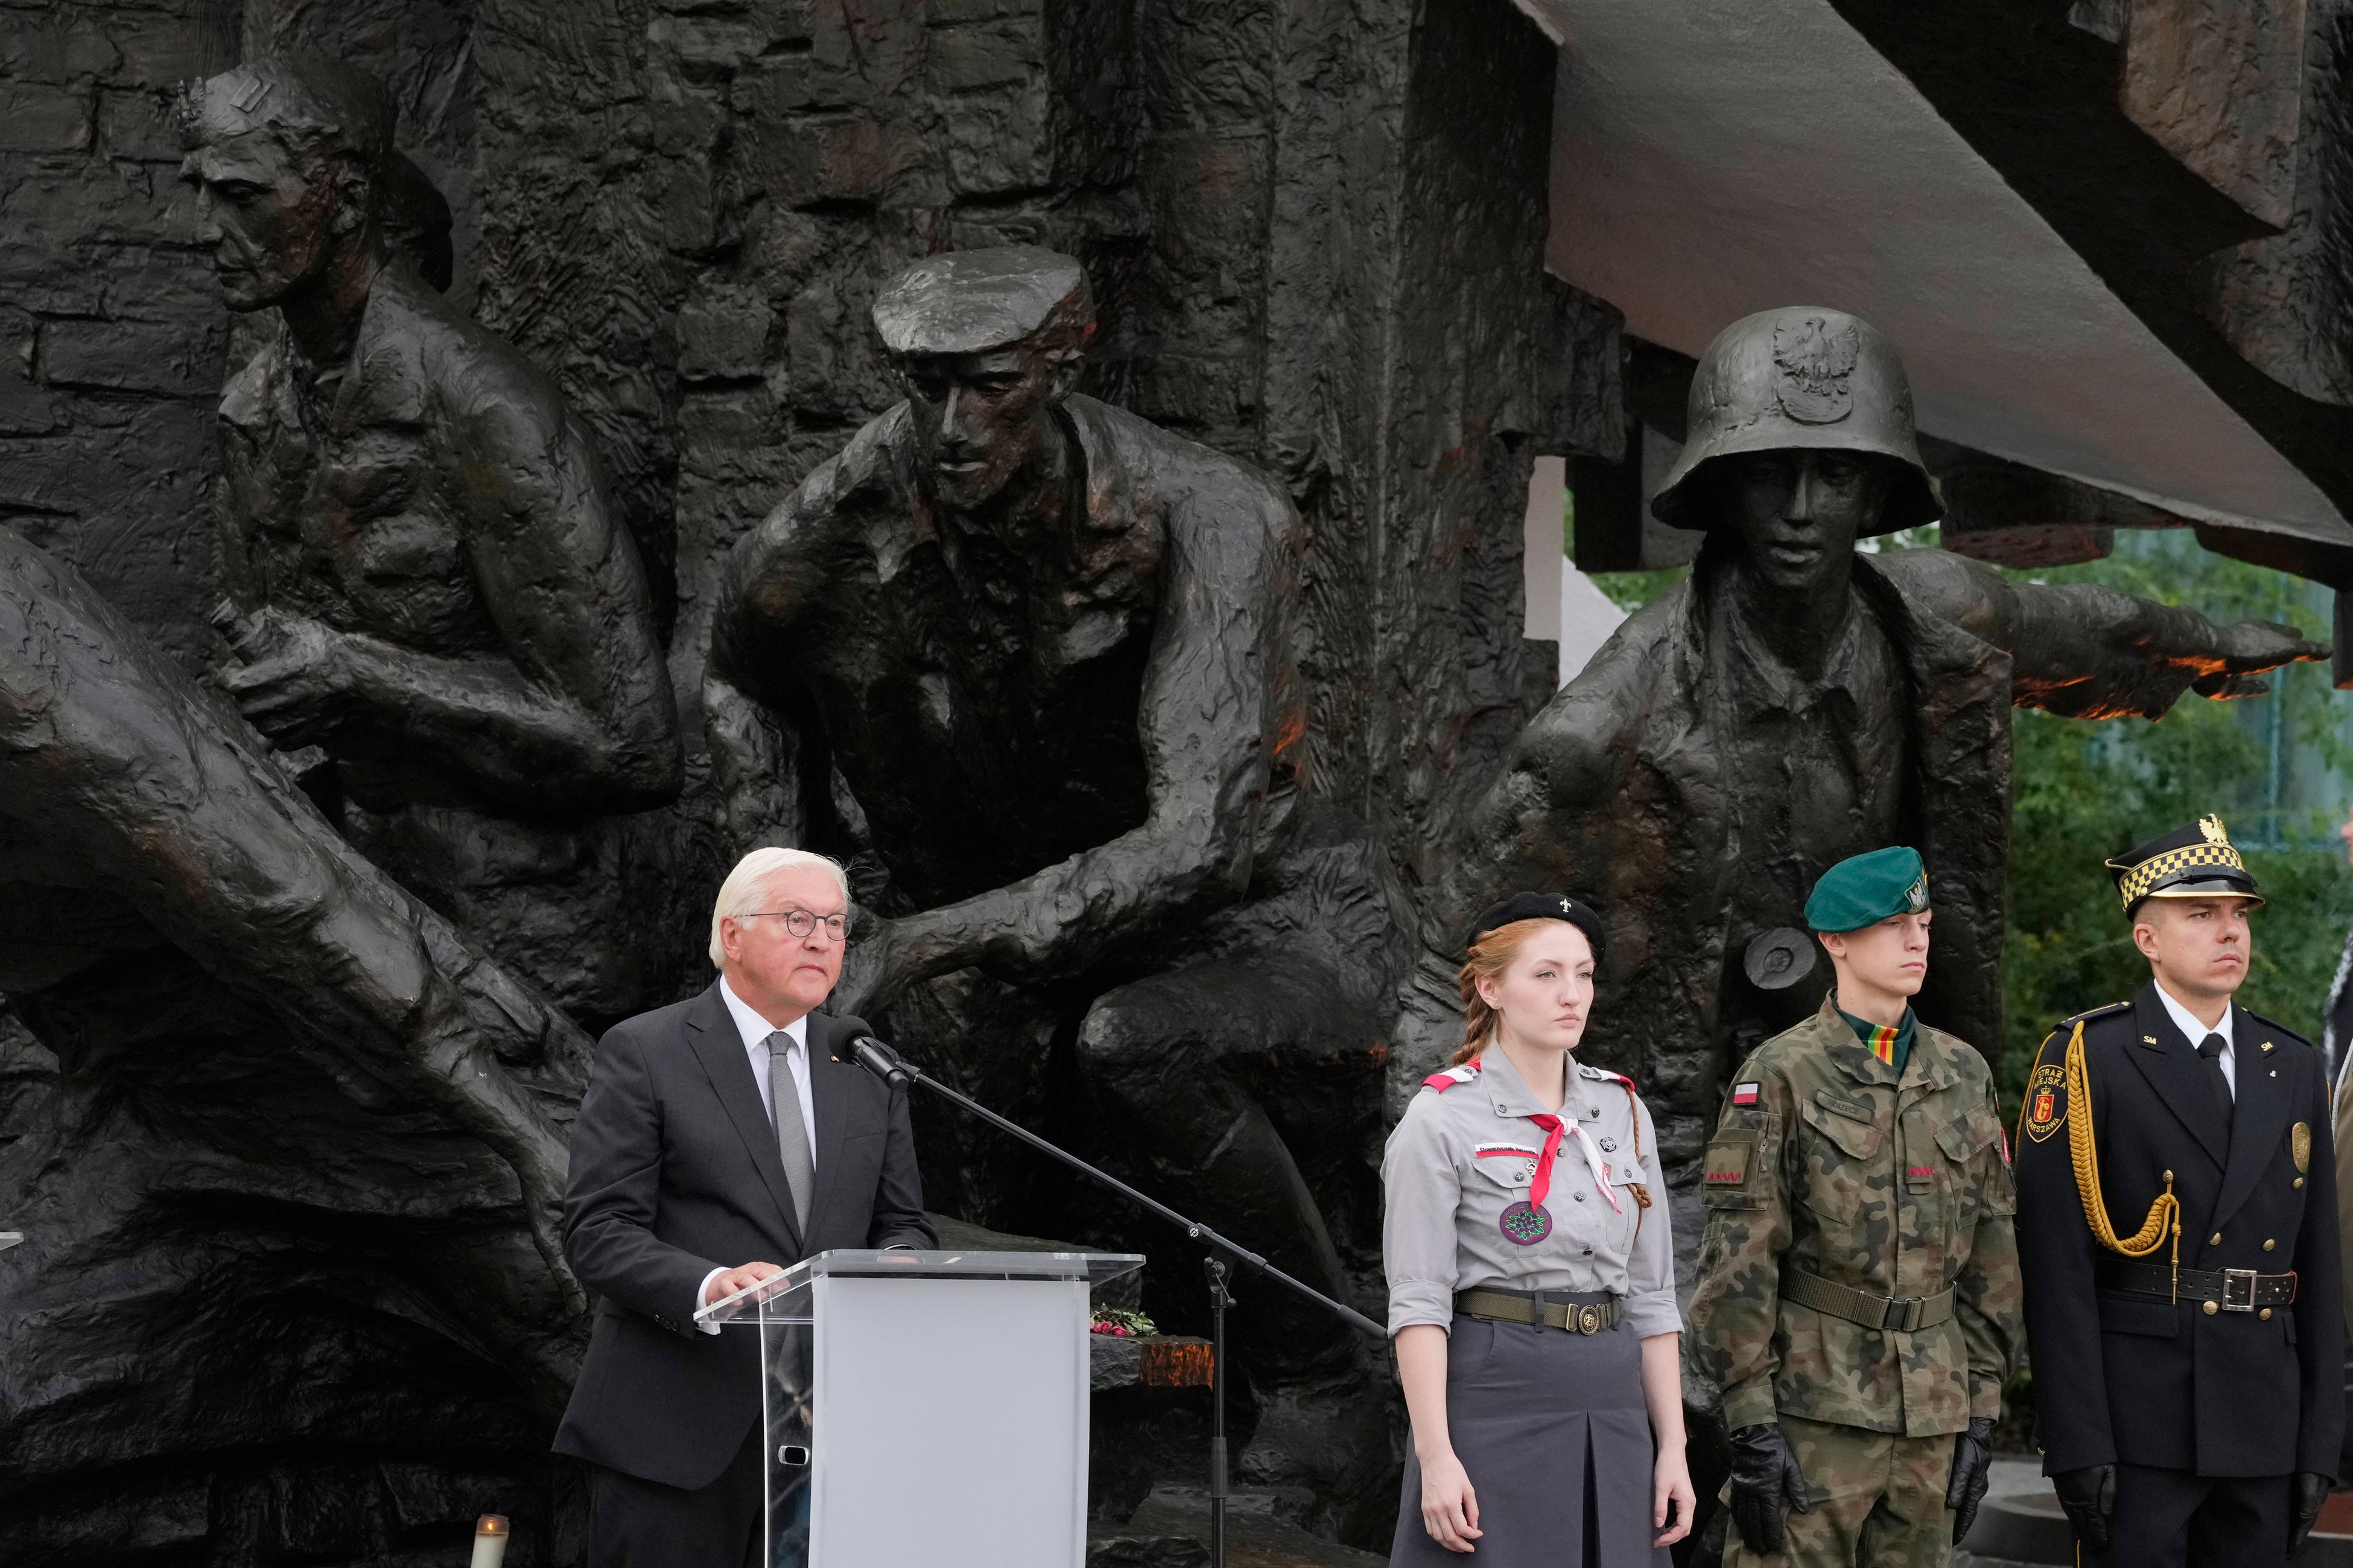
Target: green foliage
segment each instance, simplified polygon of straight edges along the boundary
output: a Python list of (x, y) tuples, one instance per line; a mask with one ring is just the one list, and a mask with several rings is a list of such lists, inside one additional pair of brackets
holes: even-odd
[[(2226, 704), (2186, 695), (2162, 721), (2074, 721), (2028, 709), (2014, 712), (2015, 791), (2009, 858), (2009, 915), (2004, 953), (2003, 1095), (2012, 1108), (2041, 1038), (2065, 1016), (2126, 998), (2147, 978), (2102, 862), (2112, 855), (2212, 811), (2222, 816), (2270, 901), (2255, 916), (2257, 951), (2241, 1001), (2316, 1040), (2329, 982), (2353, 912), (2353, 878), (2329, 829), (2343, 800), (2343, 712), (2324, 665), (2300, 665), (2274, 676), (2274, 692)], [(2205, 553), (2187, 533), (2121, 535), (2116, 556), (2083, 566), (2010, 574), (2039, 582), (2089, 581), (2197, 610), (2218, 621), (2261, 619), (2293, 623), (2312, 637), (2327, 635), (2312, 586), (2296, 578)], [(2283, 747), (2305, 765), (2312, 787), (2302, 804), (2283, 800)]]

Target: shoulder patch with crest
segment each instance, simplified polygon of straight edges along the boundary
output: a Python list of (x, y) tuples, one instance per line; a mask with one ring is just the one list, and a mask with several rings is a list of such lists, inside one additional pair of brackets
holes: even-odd
[(2063, 1067), (2050, 1063), (2039, 1063), (2032, 1071), (2026, 1090), (2023, 1126), (2026, 1135), (2038, 1142), (2048, 1138), (2066, 1122), (2066, 1077)]

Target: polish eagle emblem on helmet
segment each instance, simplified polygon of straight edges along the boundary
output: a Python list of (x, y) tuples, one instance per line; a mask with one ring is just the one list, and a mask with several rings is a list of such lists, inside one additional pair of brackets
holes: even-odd
[(1852, 409), (1851, 381), (1859, 355), (1859, 334), (1852, 321), (1832, 323), (1823, 317), (1811, 315), (1777, 324), (1774, 333), (1773, 357), (1777, 376), (1777, 394), (1781, 408), (1791, 419), (1807, 424), (1832, 424), (1847, 418)]

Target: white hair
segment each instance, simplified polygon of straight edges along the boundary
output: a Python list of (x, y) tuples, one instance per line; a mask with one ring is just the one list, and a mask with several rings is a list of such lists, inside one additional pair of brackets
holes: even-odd
[(708, 956), (716, 968), (724, 963), (719, 925), (723, 919), (755, 912), (767, 880), (778, 873), (801, 867), (819, 867), (828, 873), (841, 892), (845, 914), (849, 908), (850, 895), (843, 867), (828, 857), (802, 849), (769, 847), (754, 849), (742, 858), (723, 881), (714, 900)]

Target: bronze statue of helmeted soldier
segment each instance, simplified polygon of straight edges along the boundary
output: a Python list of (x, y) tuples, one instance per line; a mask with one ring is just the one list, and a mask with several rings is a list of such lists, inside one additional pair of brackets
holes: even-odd
[[(872, 317), (906, 399), (865, 426), (738, 544), (723, 573), (706, 708), (736, 837), (791, 840), (854, 856), (862, 909), (838, 1002), (887, 1028), (929, 1065), (1034, 1116), (1052, 1105), (1075, 1118), (1060, 1130), (1327, 1290), (1340, 1286), (1340, 1261), (1296, 1147), (1305, 1138), (1342, 1167), (1375, 1104), (1385, 995), (1400, 956), (1368, 837), (1353, 819), (1301, 791), (1295, 771), (1303, 720), (1291, 647), (1300, 524), (1281, 490), (1243, 465), (1075, 391), (1095, 321), (1085, 275), (1073, 259), (1032, 247), (934, 255), (882, 289)], [(1303, 1362), (1335, 1337), (1268, 1290), (1254, 1291), (1253, 1319), (1287, 1325), (1278, 1359)], [(1282, 1092), (1284, 1067), (1359, 1084), (1362, 1110), (1335, 1120)], [(1015, 1226), (1018, 1205), (991, 1206), (990, 1223)], [(926, 1159), (935, 1187), (955, 1179)]]
[[(2030, 584), (1939, 549), (1857, 552), (1858, 542), (1935, 521), (1940, 510), (1915, 447), (1911, 394), (1895, 349), (1868, 322), (1830, 309), (1791, 308), (1749, 316), (1723, 331), (1700, 361), (1689, 396), (1689, 438), (1651, 505), (1657, 519), (1706, 534), (1690, 577), (1640, 610), (1526, 728), (1481, 807), (1425, 945), (1442, 948), (1451, 911), (1476, 910), (1499, 889), (1556, 885), (1595, 903), (1612, 924), (1589, 1050), (1597, 1061), (1633, 1076), (1657, 1108), (1667, 1170), (1683, 1203), (1726, 1069), (1767, 1037), (1820, 1006), (1829, 968), (1787, 940), (1812, 881), (1842, 858), (1902, 842), (1923, 851), (1938, 912), (1921, 1016), (1969, 1040), (1998, 1039), (2013, 704), (2079, 717), (2160, 716), (2186, 689), (2220, 698), (2263, 689), (2252, 673), (2327, 653), (2284, 626), (2226, 626), (2098, 586)], [(1409, 1080), (1428, 1049), (1409, 1048), (1396, 1071)], [(1409, 1035), (1444, 1037), (1408, 1018)]]
[(430, 232), (437, 197), (393, 147), (394, 113), (371, 78), (331, 60), (258, 58), (190, 89), (184, 102), (185, 178), (196, 187), (198, 224), (232, 310), (272, 313), (262, 349), (229, 378), (219, 406), (225, 463), (219, 527), (227, 602), (216, 618), (227, 653), (217, 679), (252, 723), (311, 769), (306, 784), (368, 855), (586, 1017), (641, 1005), (646, 951), (627, 928), (625, 850), (607, 818), (660, 805), (680, 793), (683, 755), (652, 600), (634, 542), (608, 498), (588, 432), (548, 380), (512, 347), (466, 318), (418, 273), (410, 252), (446, 265), (446, 237)]

